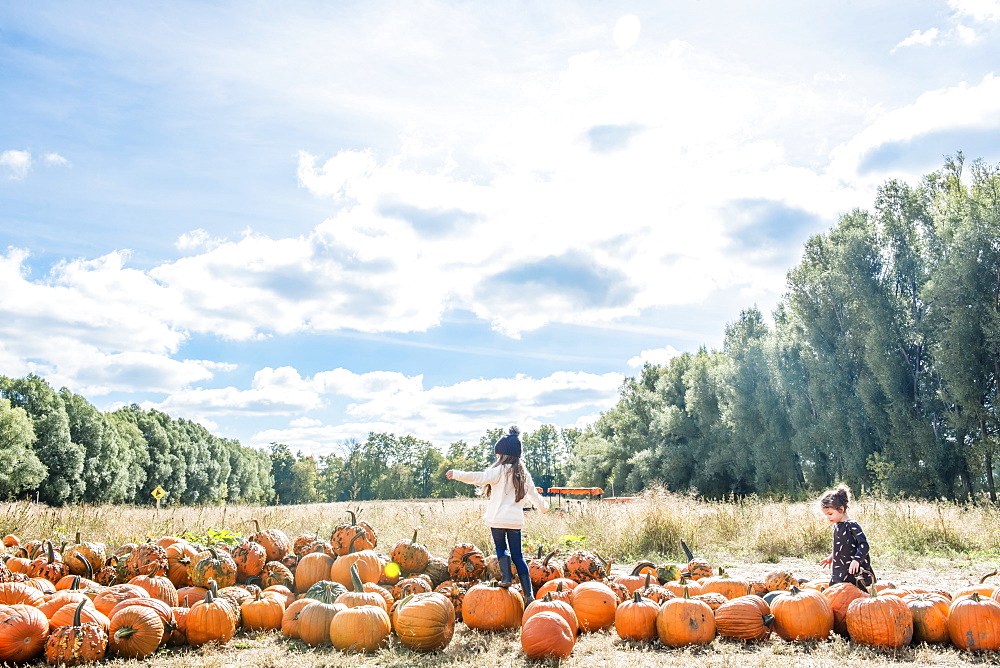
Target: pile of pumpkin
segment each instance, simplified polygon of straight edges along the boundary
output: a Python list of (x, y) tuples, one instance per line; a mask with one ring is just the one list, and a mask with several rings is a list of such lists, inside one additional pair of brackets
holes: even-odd
[(627, 641), (659, 641), (669, 647), (707, 644), (717, 637), (756, 643), (775, 635), (788, 641), (825, 639), (836, 631), (861, 644), (896, 648), (911, 642), (949, 642), (966, 650), (1000, 649), (1000, 591), (983, 584), (956, 592), (879, 585), (869, 594), (851, 585), (799, 581), (786, 571), (773, 571), (758, 581), (734, 578), (690, 554), (686, 564), (637, 563), (630, 574), (612, 576), (610, 563), (585, 550), (576, 550), (557, 563), (554, 552), (528, 562), (536, 598), (526, 609), (519, 586), (500, 588), (498, 561), (468, 542), (453, 546), (447, 558), (431, 556), (417, 536), (397, 542), (387, 554), (378, 554), (376, 530), (351, 513), (348, 521), (336, 527), (328, 540), (307, 533), (290, 540), (281, 530), (256, 528), (235, 548), (197, 545), (178, 537), (122, 546), (109, 555), (104, 544), (77, 540), (56, 550), (51, 542), (6, 536), (0, 578), (0, 662), (20, 663), (44, 656), (49, 663), (74, 665), (110, 657), (146, 658), (163, 646), (227, 643), (240, 628), (257, 631), (273, 630), (312, 646), (330, 645), (342, 651), (371, 652), (385, 646), (394, 634), (401, 645), (422, 652), (442, 650), (450, 644), (458, 620), (475, 630), (494, 631), (519, 628), (522, 649), (529, 658), (568, 657), (579, 633), (613, 629)]

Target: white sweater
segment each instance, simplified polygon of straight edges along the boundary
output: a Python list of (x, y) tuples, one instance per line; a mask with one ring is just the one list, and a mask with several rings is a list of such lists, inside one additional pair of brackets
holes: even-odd
[(523, 509), (528, 500), (536, 507), (547, 509), (549, 504), (537, 491), (529, 472), (526, 479), (526, 496), (519, 502), (515, 501), (515, 489), (511, 474), (511, 465), (508, 464), (489, 468), (481, 472), (453, 471), (453, 478), (468, 483), (478, 485), (491, 484), (491, 493), (483, 516), (488, 528), (522, 529), (524, 523)]

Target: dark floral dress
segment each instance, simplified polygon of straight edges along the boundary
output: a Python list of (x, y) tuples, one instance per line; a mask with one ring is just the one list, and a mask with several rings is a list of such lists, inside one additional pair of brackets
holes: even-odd
[[(860, 525), (855, 520), (844, 520), (833, 524), (833, 530), (832, 573), (830, 585), (841, 582), (848, 582), (867, 590), (876, 580), (871, 566), (869, 554), (869, 543)], [(855, 574), (849, 573), (849, 566), (852, 560), (858, 560), (861, 569)]]

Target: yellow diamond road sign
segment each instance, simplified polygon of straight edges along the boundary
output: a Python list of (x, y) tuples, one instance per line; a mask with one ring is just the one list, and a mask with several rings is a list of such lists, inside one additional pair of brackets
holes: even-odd
[(158, 486), (153, 490), (152, 490), (151, 494), (156, 500), (160, 500), (166, 495), (166, 491), (160, 486)]

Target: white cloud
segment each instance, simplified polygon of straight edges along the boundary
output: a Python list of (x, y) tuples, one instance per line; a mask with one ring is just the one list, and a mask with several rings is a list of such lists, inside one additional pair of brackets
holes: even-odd
[(43, 160), (47, 165), (54, 166), (68, 166), (70, 163), (66, 158), (56, 153), (48, 153), (43, 156)]
[(0, 155), (0, 167), (7, 171), (7, 179), (14, 180), (20, 180), (26, 177), (31, 167), (31, 154), (29, 151), (13, 150), (5, 150)]
[(175, 247), (183, 251), (187, 251), (205, 249), (210, 250), (222, 244), (226, 241), (218, 238), (214, 238), (206, 231), (200, 228), (183, 233), (175, 243)]
[(957, 25), (955, 30), (958, 40), (965, 45), (970, 45), (979, 41), (979, 37), (974, 28), (961, 25)]
[[(850, 140), (833, 151), (830, 173), (844, 180), (858, 180), (858, 169), (863, 169), (865, 161), (879, 148), (896, 143), (902, 144), (935, 134), (963, 130), (995, 132), (999, 129), (997, 119), (1000, 114), (1000, 79), (989, 73), (979, 84), (971, 85), (965, 82), (952, 87), (928, 91), (906, 106), (886, 111)], [(920, 168), (915, 175), (910, 169), (888, 166), (873, 171), (867, 179), (880, 182), (890, 176), (913, 180), (921, 174)], [(935, 151), (931, 157), (935, 163), (940, 163), (940, 152)]]
[(1000, 20), (1000, 0), (948, 0), (948, 4), (956, 14), (969, 16), (978, 21), (996, 21)]
[(605, 410), (614, 405), (623, 376), (615, 373), (599, 374), (560, 372), (538, 379), (523, 375), (507, 378), (477, 379), (424, 389), (421, 378), (381, 371), (359, 374), (339, 369), (304, 377), (291, 367), (260, 369), (248, 390), (234, 388), (182, 390), (151, 406), (170, 413), (203, 419), (228, 414), (275, 416), (316, 411), (335, 397), (346, 397), (350, 402), (346, 411), (350, 423), (332, 426), (313, 416), (299, 415), (284, 429), (266, 429), (252, 436), (251, 445), (264, 445), (277, 440), (316, 454), (332, 451), (340, 441), (352, 438), (364, 439), (370, 430), (423, 436), (440, 445), (462, 439), (475, 440), (490, 427), (514, 422), (529, 430), (569, 412)]
[[(31, 152), (26, 150), (6, 150), (0, 153), (0, 170), (5, 171), (8, 180), (21, 180), (27, 177), (36, 161)], [(41, 162), (46, 166), (69, 166), (69, 161), (58, 153), (50, 152), (41, 156)]]
[(672, 346), (669, 345), (663, 348), (644, 350), (638, 355), (633, 357), (628, 360), (628, 366), (635, 368), (640, 367), (647, 363), (655, 365), (662, 365), (667, 364), (670, 360), (683, 354), (683, 352), (678, 350)]
[(899, 49), (914, 46), (930, 46), (938, 39), (939, 31), (936, 27), (923, 31), (919, 30), (914, 30), (912, 34), (897, 44), (892, 50), (894, 52)]

